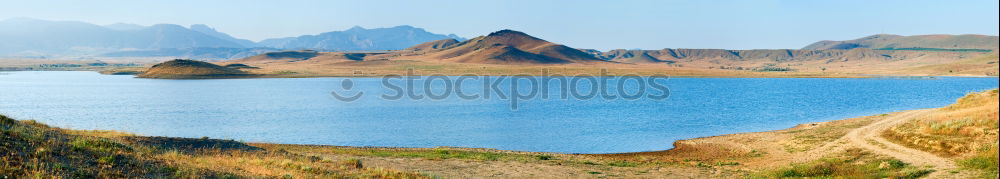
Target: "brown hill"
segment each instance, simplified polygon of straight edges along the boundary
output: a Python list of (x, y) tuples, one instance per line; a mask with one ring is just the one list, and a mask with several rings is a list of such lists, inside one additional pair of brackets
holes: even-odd
[(463, 63), (480, 63), (503, 64), (546, 64), (565, 63), (569, 63), (572, 61), (547, 56), (543, 55), (526, 52), (514, 47), (500, 44), (494, 44), (493, 46), (489, 46), (481, 49), (475, 50), (460, 56), (460, 58), (453, 58), (451, 61)]
[(921, 64), (922, 66), (906, 69), (910, 71), (922, 74), (948, 75), (952, 75), (952, 73), (984, 75), (991, 76), (997, 76), (1000, 71), (1000, 60), (998, 60), (998, 52), (995, 51), (985, 55), (964, 59), (955, 60), (942, 63), (937, 63)]
[(292, 51), (272, 52), (258, 55), (237, 60), (230, 61), (230, 63), (242, 63), (253, 64), (272, 63), (295, 62), (342, 62), (361, 61), (365, 59), (365, 57), (383, 54), (385, 53), (355, 53), (333, 52), (319, 52), (308, 50), (303, 51)]
[(612, 50), (607, 52), (601, 53), (595, 53), (608, 60), (617, 62), (637, 64), (660, 63), (673, 63), (674, 61), (665, 60), (661, 60), (658, 58), (654, 57), (649, 53), (653, 53), (659, 55), (658, 51), (632, 50), (627, 50), (619, 49), (617, 50)]
[(292, 51), (270, 52), (266, 53), (246, 58), (242, 59), (244, 61), (271, 61), (276, 60), (293, 61), (306, 60), (318, 56), (319, 52), (311, 50), (303, 50), (299, 51)]
[(905, 36), (886, 34), (879, 34), (852, 40), (840, 41), (822, 41), (811, 44), (803, 48), (805, 50), (839, 50), (859, 48), (884, 49), (912, 49), (916, 48), (951, 49), (997, 49), (1000, 42), (997, 36), (975, 35), (927, 35)]
[(448, 39), (438, 40), (424, 43), (416, 45), (406, 49), (404, 50), (417, 51), (424, 51), (442, 49), (450, 48), (456, 44), (461, 43), (457, 40), (453, 39)]
[(486, 36), (477, 37), (438, 51), (425, 54), (417, 55), (420, 58), (447, 61), (469, 63), (514, 64), (552, 64), (597, 61), (601, 61), (594, 56), (573, 48), (553, 43), (531, 36), (521, 32), (510, 30), (501, 30), (490, 34)]
[(188, 79), (211, 78), (236, 78), (254, 76), (242, 71), (213, 64), (205, 62), (190, 60), (176, 59), (170, 61), (164, 62), (153, 66), (143, 73), (138, 75), (139, 78), (152, 78), (175, 79)]

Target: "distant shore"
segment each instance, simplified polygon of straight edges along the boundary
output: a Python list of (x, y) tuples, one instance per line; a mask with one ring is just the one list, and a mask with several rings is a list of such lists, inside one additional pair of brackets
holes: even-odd
[[(543, 76), (550, 74), (571, 76), (576, 75), (601, 76), (631, 76), (710, 77), (737, 78), (868, 78), (874, 76), (951, 76), (974, 77), (997, 77), (997, 72), (981, 73), (977, 70), (965, 71), (960, 69), (968, 68), (966, 64), (954, 65), (955, 67), (938, 65), (934, 66), (897, 68), (893, 67), (878, 68), (882, 65), (875, 64), (857, 67), (845, 67), (834, 70), (819, 69), (820, 64), (815, 64), (808, 68), (799, 67), (790, 71), (776, 71), (754, 70), (747, 68), (741, 70), (733, 69), (720, 69), (726, 66), (687, 66), (660, 64), (625, 64), (605, 63), (571, 64), (537, 64), (523, 65), (456, 63), (410, 60), (387, 60), (335, 62), (325, 62), (321, 61), (305, 63), (281, 62), (270, 63), (249, 61), (245, 63), (238, 61), (210, 61), (210, 64), (221, 66), (232, 65), (241, 65), (245, 68), (236, 69), (251, 75), (237, 78), (311, 78), (334, 77), (381, 77), (387, 75), (396, 75), (407, 76), (412, 69), (414, 76), (453, 76), (470, 75), (489, 76), (512, 75)], [(149, 70), (151, 65), (160, 61), (147, 61), (135, 62), (120, 59), (103, 66), (91, 66), (92, 61), (72, 60), (46, 60), (42, 61), (22, 60), (5, 61), (0, 67), (0, 71), (97, 71), (103, 74), (124, 75), (139, 75)], [(223, 75), (219, 77), (203, 76), (196, 76), (188, 78), (183, 76), (169, 76), (173, 79), (214, 79), (235, 77)], [(986, 58), (974, 58), (976, 64)], [(608, 74), (601, 74), (601, 70), (606, 70)], [(790, 62), (784, 65), (797, 65)], [(955, 71), (949, 70), (952, 68), (959, 69)]]

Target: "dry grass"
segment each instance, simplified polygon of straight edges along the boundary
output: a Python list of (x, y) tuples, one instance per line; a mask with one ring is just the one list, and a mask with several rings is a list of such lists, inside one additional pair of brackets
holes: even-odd
[(99, 73), (107, 75), (136, 75), (141, 74), (147, 70), (149, 68), (143, 67), (122, 67), (120, 68), (115, 68), (105, 69), (99, 70)]
[(305, 178), (430, 178), (425, 174), (377, 168), (365, 168), (361, 160), (333, 161), (314, 156), (301, 155), (280, 150), (270, 151), (229, 140), (172, 138), (162, 137), (145, 137), (113, 131), (79, 131), (54, 128), (32, 121), (16, 121), (0, 114), (0, 142), (0, 178), (36, 177), (41, 178), (225, 178), (265, 177), (274, 178), (280, 177)]
[[(139, 70), (144, 70), (147, 68), (142, 64), (150, 64), (163, 59), (138, 58), (108, 59), (91, 60), (61, 59), (14, 59), (0, 58), (0, 71), (98, 71), (113, 70), (117, 72), (123, 72)], [(100, 62), (111, 64), (107, 66), (92, 66), (88, 64)], [(73, 65), (79, 67), (66, 67), (52, 66), (55, 65)], [(114, 65), (123, 65), (130, 66), (132, 67), (118, 66)]]
[(920, 149), (936, 153), (945, 156), (958, 156), (972, 152), (984, 146), (994, 145), (997, 140), (999, 103), (996, 89), (980, 93), (972, 93), (960, 99), (954, 104), (938, 110), (931, 114), (921, 117), (913, 122), (902, 125), (887, 131), (884, 136)]
[(805, 163), (793, 164), (790, 166), (778, 169), (759, 172), (752, 174), (746, 178), (918, 178), (933, 172), (932, 170), (921, 169), (898, 160), (883, 156), (876, 155), (865, 151), (861, 149), (849, 149), (844, 152), (835, 154), (830, 157), (823, 158), (819, 160)]
[(387, 148), (351, 147), (274, 144), (259, 143), (251, 145), (269, 150), (278, 150), (307, 155), (330, 156), (330, 155), (339, 156), (373, 157), (380, 158), (412, 158), (436, 161), (455, 160), (478, 162), (517, 162), (547, 164), (577, 164), (607, 166), (618, 167), (635, 167), (641, 165), (646, 166), (664, 164), (664, 162), (648, 161), (642, 161), (597, 157), (589, 155), (581, 155), (535, 152), (506, 151), (502, 150), (475, 148), (456, 148), (448, 147), (426, 148)]
[[(714, 168), (695, 167), (662, 162), (616, 159), (587, 155), (532, 152), (508, 151), (491, 149), (443, 147), (431, 148), (403, 148), (357, 147), (255, 143), (250, 145), (273, 151), (280, 150), (303, 155), (317, 156), (342, 161), (357, 159), (368, 162), (364, 165), (380, 166), (390, 168), (430, 172), (436, 175), (449, 178), (477, 178), (486, 177), (509, 178), (591, 178), (595, 177), (626, 178), (649, 178), (687, 176), (738, 176), (732, 172), (717, 172), (713, 174), (698, 174), (702, 171), (714, 171)], [(739, 163), (729, 162), (727, 163), (703, 163), (703, 165), (739, 165)]]
[(326, 159), (320, 157), (300, 155), (283, 151), (266, 152), (238, 150), (234, 151), (200, 151), (196, 153), (189, 153), (178, 151), (169, 151), (158, 154), (156, 158), (171, 162), (171, 164), (193, 168), (239, 174), (250, 176), (262, 176), (304, 178), (429, 178), (425, 175), (411, 172), (406, 172), (377, 168), (365, 168), (362, 161), (355, 159), (351, 159), (338, 161)]
[[(124, 132), (111, 130), (62, 130), (64, 133), (72, 135), (91, 136), (105, 138), (123, 137), (132, 136), (136, 136), (135, 134), (131, 133)], [(28, 123), (38, 123), (32, 120), (21, 121), (23, 122)]]
[(524, 161), (526, 162), (544, 160), (553, 160), (556, 158), (550, 154), (542, 153), (518, 152), (494, 150), (490, 149), (460, 148), (449, 148), (445, 147), (433, 148), (372, 148), (317, 146), (303, 145), (263, 144), (262, 144), (254, 144), (252, 145), (273, 150), (293, 151), (297, 153), (306, 153), (328, 155), (346, 155), (376, 157), (409, 158), (419, 158), (431, 160), (440, 160), (455, 159), (479, 161)]
[(792, 135), (792, 139), (785, 142), (782, 145), (788, 153), (792, 153), (808, 151), (838, 139), (846, 135), (849, 131), (869, 124), (888, 115), (879, 115), (877, 116), (871, 116), (846, 120), (841, 120), (826, 122), (820, 126), (815, 128), (793, 129), (784, 133)]
[(996, 176), (997, 166), (997, 156), (998, 126), (998, 113), (1000, 113), (1000, 98), (998, 98), (998, 89), (969, 94), (959, 100), (954, 104), (938, 110), (914, 121), (886, 131), (882, 136), (908, 146), (937, 154), (942, 156), (951, 157), (959, 160), (963, 167), (971, 169), (985, 169), (992, 172), (992, 176)]
[(989, 76), (997, 76), (1000, 69), (1000, 65), (998, 65), (998, 55), (996, 51), (992, 53), (972, 58), (947, 63), (926, 65), (905, 69), (908, 71), (918, 72), (928, 74), (948, 75), (961, 74), (977, 74)]
[(850, 131), (856, 128), (867, 125), (886, 116), (881, 115), (800, 125), (794, 128), (775, 131), (734, 134), (686, 140), (675, 142), (674, 149), (663, 151), (629, 153), (617, 154), (604, 154), (592, 155), (592, 157), (607, 161), (626, 161), (642, 165), (664, 166), (690, 166), (702, 168), (710, 168), (735, 171), (767, 169), (777, 166), (785, 166), (796, 161), (808, 161), (820, 157), (806, 152), (837, 140), (844, 136)]
[[(0, 163), (0, 176), (18, 178), (22, 177), (59, 178), (134, 178), (157, 177), (182, 177), (191, 175), (176, 175), (172, 172), (166, 171), (170, 166), (156, 160), (150, 160), (148, 151), (141, 148), (122, 144), (107, 138), (66, 134), (56, 129), (31, 121), (17, 121), (0, 115), (0, 142)], [(189, 174), (201, 176), (223, 176), (228, 174), (209, 171), (190, 170)]]

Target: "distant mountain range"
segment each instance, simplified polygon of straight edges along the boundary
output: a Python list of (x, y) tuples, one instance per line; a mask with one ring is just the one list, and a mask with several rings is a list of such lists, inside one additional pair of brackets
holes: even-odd
[(444, 35), (431, 33), (419, 28), (408, 26), (401, 26), (386, 28), (367, 29), (356, 27), (343, 31), (335, 31), (314, 35), (264, 40), (258, 43), (249, 40), (236, 38), (202, 24), (197, 24), (186, 27), (170, 24), (160, 24), (148, 26), (120, 23), (103, 26), (75, 21), (52, 21), (24, 18), (16, 18), (0, 21), (0, 56), (31, 57), (70, 56), (161, 56), (223, 58), (238, 58), (255, 55), (263, 52), (284, 49), (309, 49), (329, 51), (362, 51), (399, 50), (425, 42), (444, 39), (463, 39), (455, 35)]
[(165, 48), (149, 50), (129, 50), (104, 53), (100, 56), (109, 57), (179, 57), (197, 59), (238, 59), (257, 55), (262, 53), (282, 51), (279, 49), (260, 47), (254, 48), (237, 48), (215, 47), (195, 47), (191, 48)]
[(236, 43), (244, 47), (257, 47), (261, 46), (254, 42), (249, 40), (236, 38), (224, 33), (216, 31), (215, 29), (203, 24), (190, 25), (189, 29), (193, 31), (199, 32), (216, 38)]
[[(996, 51), (998, 44), (998, 36), (972, 35), (928, 35), (906, 36), (880, 34), (846, 41), (820, 41), (798, 50), (783, 49), (779, 50), (670, 49), (654, 50), (613, 50), (605, 52), (585, 49), (576, 49), (542, 40), (517, 31), (505, 30), (468, 40), (454, 35), (435, 34), (420, 28), (405, 25), (387, 28), (370, 29), (355, 27), (342, 31), (334, 31), (312, 35), (268, 39), (257, 42), (234, 37), (202, 24), (197, 24), (186, 27), (170, 24), (160, 24), (149, 26), (120, 23), (103, 26), (73, 21), (52, 21), (24, 18), (17, 18), (0, 21), (0, 56), (17, 57), (100, 56), (111, 57), (149, 57), (164, 56), (188, 58), (237, 59), (264, 53), (287, 50), (343, 51), (373, 51), (404, 50), (420, 52), (418, 56), (430, 59), (444, 59), (457, 62), (486, 63), (565, 63), (598, 60), (628, 63), (672, 63), (680, 59), (747, 59), (764, 58), (778, 60), (825, 58), (833, 56), (842, 56), (846, 53), (856, 53), (866, 58), (888, 58), (886, 54), (876, 53), (869, 50), (971, 51), (982, 52)], [(868, 49), (852, 52), (837, 50)]]
[(879, 34), (852, 40), (840, 41), (824, 41), (816, 42), (801, 49), (806, 50), (842, 50), (858, 48), (883, 49), (996, 49), (999, 43), (998, 36), (974, 35), (927, 35), (905, 36), (886, 34)]
[(367, 29), (357, 26), (344, 31), (336, 31), (323, 33), (315, 35), (305, 35), (297, 37), (278, 38), (262, 40), (259, 45), (267, 47), (283, 49), (312, 49), (342, 51), (367, 51), (390, 50), (401, 50), (425, 42), (452, 38), (450, 39), (465, 40), (453, 34), (445, 35), (430, 33), (423, 29), (405, 25), (388, 28), (383, 28)]
[(120, 24), (114, 25), (111, 28), (87, 23), (70, 21), (48, 21), (22, 18), (0, 21), (0, 55), (15, 56), (77, 55), (89, 55), (126, 50), (140, 50), (170, 48), (183, 48), (202, 47), (243, 48), (244, 46), (232, 41), (221, 39), (177, 25), (167, 24), (160, 24), (147, 27), (139, 27)]
[(974, 35), (927, 35), (905, 36), (886, 34), (879, 34), (853, 40), (837, 41), (822, 41), (811, 44), (801, 49), (766, 49), (744, 50), (708, 49), (671, 49), (649, 50), (630, 50), (618, 49), (605, 52), (594, 50), (583, 50), (603, 60), (627, 63), (641, 64), (646, 63), (673, 63), (683, 60), (727, 60), (740, 61), (751, 60), (788, 61), (826, 60), (839, 61), (866, 60), (891, 60), (910, 59), (925, 56), (933, 56), (941, 54), (929, 54), (924, 52), (976, 52), (980, 53), (997, 51), (998, 45), (998, 36)]

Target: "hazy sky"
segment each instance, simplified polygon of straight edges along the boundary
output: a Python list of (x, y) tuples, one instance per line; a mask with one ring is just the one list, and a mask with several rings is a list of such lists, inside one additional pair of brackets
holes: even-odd
[(579, 48), (609, 49), (622, 48), (631, 49), (696, 48), (757, 49), (799, 48), (818, 40), (844, 40), (880, 33), (908, 35), (923, 34), (998, 34), (998, 0), (992, 0), (754, 0), (623, 0), (619, 1), (523, 0), (453, 0), (388, 1), (384, 0), (344, 1), (283, 0), (99, 0), (31, 0), (0, 2), (0, 19), (24, 17), (52, 20), (74, 20), (104, 25), (120, 22), (147, 25), (166, 23), (183, 25), (206, 24), (236, 37), (257, 41), (267, 38), (294, 36), (346, 29), (356, 25), (368, 28), (408, 25), (424, 28), (431, 32), (444, 34), (453, 33), (465, 37), (472, 37), (507, 28), (521, 31), (551, 41)]

